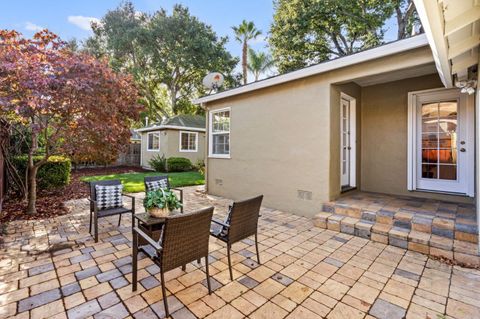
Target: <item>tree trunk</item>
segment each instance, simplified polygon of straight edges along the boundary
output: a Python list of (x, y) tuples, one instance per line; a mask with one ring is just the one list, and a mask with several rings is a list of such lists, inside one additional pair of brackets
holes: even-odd
[(247, 79), (247, 57), (248, 45), (246, 40), (245, 39), (243, 43), (242, 54), (242, 62), (243, 76), (243, 80), (244, 84), (247, 84), (248, 80)]
[(38, 169), (39, 168), (34, 165), (32, 156), (29, 158), (28, 169), (28, 174), (27, 187), (28, 193), (27, 197), (28, 203), (27, 210), (27, 214), (33, 215), (36, 214), (36, 201), (37, 189), (36, 178)]
[(401, 8), (397, 6), (396, 9), (396, 14), (398, 30), (397, 33), (397, 39), (401, 39), (405, 38), (406, 28), (406, 23), (405, 18), (407, 17), (404, 17), (401, 11)]
[(172, 89), (171, 92), (171, 101), (172, 111), (174, 115), (178, 115), (177, 104), (177, 91), (174, 89)]

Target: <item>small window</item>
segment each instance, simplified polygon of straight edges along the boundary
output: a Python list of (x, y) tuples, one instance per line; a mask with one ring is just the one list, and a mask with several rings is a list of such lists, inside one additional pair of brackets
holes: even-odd
[(180, 134), (180, 152), (197, 152), (198, 133), (196, 132), (185, 132), (181, 131)]
[(230, 154), (230, 109), (219, 110), (210, 112), (210, 156), (217, 157), (223, 157), (228, 158)]
[(160, 149), (160, 133), (156, 132), (151, 132), (147, 134), (148, 143), (147, 148), (148, 151), (159, 151)]

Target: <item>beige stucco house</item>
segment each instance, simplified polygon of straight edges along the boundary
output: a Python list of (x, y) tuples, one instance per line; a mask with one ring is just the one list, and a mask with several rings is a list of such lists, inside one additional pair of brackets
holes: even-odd
[(323, 203), (339, 198), (343, 192), (352, 189), (403, 196), (444, 200), (462, 203), (475, 203), (479, 183), (478, 152), (480, 110), (479, 93), (474, 80), (478, 79), (478, 56), (480, 8), (471, 1), (463, 1), (447, 7), (442, 1), (430, 0), (415, 1), (425, 30), (423, 34), (344, 57), (197, 99), (207, 112), (207, 172), (206, 183), (208, 193), (238, 199), (264, 193), (264, 204), (269, 207), (304, 215), (312, 216), (320, 211)]
[(155, 155), (164, 156), (167, 158), (174, 157), (182, 157), (190, 159), (194, 166), (199, 161), (205, 160), (205, 124), (205, 117), (198, 115), (179, 115), (162, 120), (160, 123), (155, 123), (149, 126), (135, 130), (141, 135), (141, 166), (148, 169), (151, 168), (149, 162)]

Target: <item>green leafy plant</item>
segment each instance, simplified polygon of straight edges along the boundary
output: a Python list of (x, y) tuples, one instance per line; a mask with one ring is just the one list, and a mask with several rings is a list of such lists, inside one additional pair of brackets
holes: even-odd
[[(61, 187), (69, 184), (70, 180), (71, 164), (70, 159), (62, 156), (50, 156), (47, 162), (40, 167), (36, 177), (39, 187), (43, 189), (51, 189)], [(28, 166), (28, 155), (21, 155), (13, 158), (13, 162), (20, 176), (24, 177)], [(36, 163), (42, 160), (44, 156), (34, 156), (32, 160)]]
[(205, 170), (206, 165), (205, 167), (205, 161), (200, 159), (196, 161), (195, 167), (202, 176), (205, 176), (206, 168)]
[(160, 156), (161, 155), (156, 155), (151, 159), (148, 162), (150, 166), (151, 167), (157, 172), (166, 172), (167, 160), (165, 156), (164, 155)]
[(191, 161), (187, 158), (179, 157), (169, 157), (167, 161), (167, 168), (168, 172), (181, 172), (188, 171), (192, 170), (192, 165)]
[(162, 188), (156, 190), (147, 192), (146, 196), (144, 200), (144, 206), (147, 211), (154, 208), (162, 208), (160, 209), (166, 208), (171, 211), (175, 209), (178, 209), (182, 207), (182, 204), (177, 197), (174, 192), (168, 189), (160, 189)]

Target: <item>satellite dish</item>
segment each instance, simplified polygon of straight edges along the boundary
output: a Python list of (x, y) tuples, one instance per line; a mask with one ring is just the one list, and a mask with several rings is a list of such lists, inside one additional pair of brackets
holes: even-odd
[(224, 81), (224, 78), (222, 74), (217, 72), (212, 72), (214, 73), (210, 73), (204, 77), (202, 82), (205, 87), (211, 90), (218, 90), (222, 85)]

